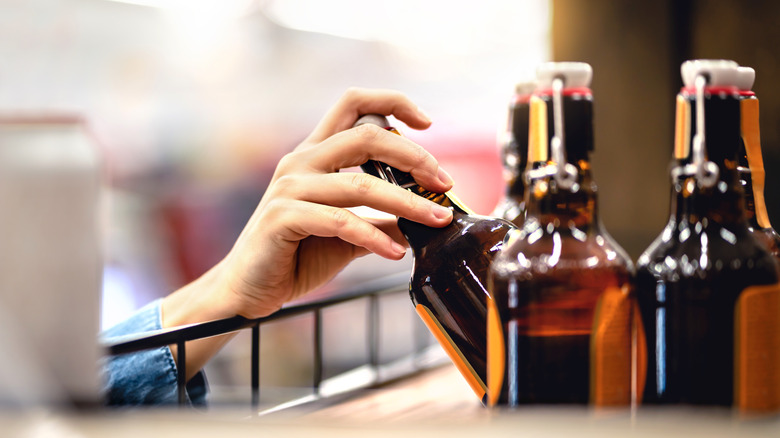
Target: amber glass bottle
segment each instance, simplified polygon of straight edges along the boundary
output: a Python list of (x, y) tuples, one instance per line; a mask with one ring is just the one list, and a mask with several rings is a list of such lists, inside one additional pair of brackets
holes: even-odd
[[(411, 247), (415, 259), (410, 285), (410, 296), (418, 314), (452, 360), (477, 396), (483, 401), (485, 395), (486, 357), (486, 284), (488, 267), (502, 246), (507, 233), (515, 228), (510, 222), (500, 219), (477, 215), (464, 206), (451, 192), (441, 194), (430, 192), (417, 185), (411, 175), (380, 162), (370, 161), (360, 167), (366, 172), (407, 189), (434, 202), (453, 209), (453, 221), (443, 228), (431, 228), (403, 218), (398, 218), (398, 225)], [(372, 123), (395, 131), (383, 116), (369, 115), (363, 117), (355, 124)]]
[(639, 258), (637, 270), (637, 294), (647, 339), (647, 370), (643, 398), (644, 403), (675, 403), (736, 406), (744, 410), (776, 410), (780, 405), (780, 288), (777, 262), (749, 231), (737, 167), (740, 144), (740, 96), (735, 84), (737, 67), (732, 61), (700, 61), (684, 62), (682, 69), (685, 87), (678, 93), (675, 144), (675, 165), (672, 169), (673, 194), (670, 220), (661, 234)]
[(490, 296), (488, 303), (488, 401), (490, 405), (548, 403), (611, 405), (629, 405), (632, 392), (632, 324), (636, 308), (632, 288), (633, 265), (630, 259), (605, 231), (598, 217), (597, 190), (588, 159), (593, 147), (592, 117), (593, 101), (590, 87), (591, 67), (583, 63), (548, 63), (540, 66), (537, 73), (538, 88), (531, 100), (529, 161), (546, 163), (527, 170), (526, 217), (523, 227), (512, 236), (491, 267), (488, 281)]
[(537, 84), (529, 81), (516, 84), (514, 94), (510, 102), (508, 114), (507, 127), (500, 142), (501, 146), (501, 156), (506, 184), (506, 191), (504, 196), (492, 213), (493, 216), (500, 217), (510, 221), (517, 226), (521, 226), (525, 215), (525, 202), (524, 198), (525, 184), (523, 173), (527, 165), (529, 113), (529, 103), (531, 95)]
[(741, 185), (745, 193), (746, 211), (749, 229), (759, 241), (766, 245), (774, 256), (780, 261), (780, 235), (775, 231), (770, 222), (766, 207), (764, 194), (765, 176), (760, 138), (759, 117), (759, 100), (751, 88), (755, 78), (755, 71), (748, 67), (739, 67), (738, 71), (741, 117), (742, 147), (739, 156), (739, 163), (738, 168)]

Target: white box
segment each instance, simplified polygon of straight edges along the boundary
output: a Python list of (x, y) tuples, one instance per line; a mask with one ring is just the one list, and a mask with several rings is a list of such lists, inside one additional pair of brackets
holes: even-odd
[(0, 404), (23, 405), (99, 402), (100, 379), (98, 365), (100, 354), (97, 343), (102, 271), (99, 207), (102, 182), (100, 159), (96, 143), (89, 134), (83, 121), (76, 117), (17, 118), (0, 120), (0, 352)]

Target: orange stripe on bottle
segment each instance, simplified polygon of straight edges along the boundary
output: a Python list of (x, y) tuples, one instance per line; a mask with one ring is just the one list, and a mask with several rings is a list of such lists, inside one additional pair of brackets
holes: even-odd
[(506, 362), (506, 358), (505, 343), (501, 320), (497, 307), (493, 298), (488, 296), (487, 303), (487, 402), (488, 406), (495, 406), (498, 402), (503, 384)]
[(432, 313), (427, 307), (421, 304), (416, 304), (416, 311), (432, 334), (443, 348), (463, 377), (480, 400), (483, 400), (486, 393), (486, 388), (485, 384), (465, 358), (463, 354)]
[(641, 404), (645, 386), (648, 366), (647, 361), (647, 345), (646, 336), (638, 304), (634, 302), (634, 319), (632, 323), (634, 334), (634, 353), (633, 368), (635, 373), (633, 377), (633, 392), (635, 398), (632, 403), (636, 405)]
[(476, 213), (464, 204), (452, 191), (449, 191), (444, 194), (450, 199), (451, 202), (457, 206), (463, 211), (467, 214), (472, 215), (476, 215)]

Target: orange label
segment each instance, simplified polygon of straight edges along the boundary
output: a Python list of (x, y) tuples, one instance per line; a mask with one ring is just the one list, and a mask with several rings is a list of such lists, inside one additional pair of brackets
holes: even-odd
[(688, 157), (690, 152), (689, 147), (691, 138), (690, 128), (691, 118), (690, 103), (682, 96), (678, 94), (676, 101), (675, 137), (674, 142), (674, 157), (678, 159), (684, 159)]
[(488, 297), (487, 302), (487, 401), (488, 406), (495, 406), (498, 402), (504, 379), (506, 355), (503, 331), (499, 313), (493, 297)]
[(450, 201), (461, 209), (465, 212), (470, 215), (476, 215), (476, 213), (464, 204), (452, 191), (449, 191), (444, 194), (450, 199)]
[(764, 412), (780, 410), (780, 283), (772, 285), (754, 286), (746, 288), (739, 297), (735, 311), (735, 345), (734, 394), (736, 406), (743, 411)]
[(536, 162), (543, 162), (548, 160), (548, 133), (547, 106), (544, 100), (536, 96), (532, 96), (530, 100), (529, 131), (529, 139), (528, 162), (530, 164)]
[(751, 174), (751, 179), (753, 187), (753, 194), (755, 202), (756, 218), (759, 224), (763, 228), (767, 228), (771, 227), (768, 214), (766, 208), (764, 195), (765, 175), (760, 139), (759, 114), (759, 103), (758, 99), (744, 99), (740, 102), (741, 114), (741, 131), (746, 150), (747, 158)]
[(635, 332), (632, 323), (635, 310), (627, 288), (618, 288), (612, 287), (606, 289), (597, 303), (591, 340), (591, 347), (590, 393), (591, 403), (597, 406), (608, 406), (629, 405), (631, 401), (632, 385), (632, 363), (634, 359), (632, 338)]
[(416, 304), (416, 311), (432, 334), (443, 348), (461, 374), (481, 401), (486, 393), (486, 387), (484, 383), (477, 373), (465, 358), (463, 354), (432, 313), (427, 307), (421, 304)]

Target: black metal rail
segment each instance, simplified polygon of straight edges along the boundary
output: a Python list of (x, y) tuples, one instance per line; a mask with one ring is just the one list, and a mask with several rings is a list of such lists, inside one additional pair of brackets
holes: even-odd
[[(267, 323), (304, 314), (314, 314), (314, 346), (313, 386), (317, 395), (323, 379), (322, 318), (322, 309), (351, 301), (365, 298), (369, 299), (369, 315), (366, 328), (369, 339), (369, 365), (375, 368), (379, 366), (379, 296), (394, 293), (408, 293), (408, 272), (381, 278), (371, 282), (355, 286), (336, 295), (322, 299), (300, 303), (283, 308), (271, 315), (256, 319), (249, 319), (238, 316), (196, 324), (142, 333), (115, 343), (104, 343), (103, 347), (108, 355), (121, 355), (171, 345), (177, 345), (178, 391), (178, 401), (180, 405), (186, 404), (186, 342), (251, 328), (251, 402), (253, 408), (259, 406), (260, 358), (260, 326)], [(424, 344), (416, 341), (414, 348), (417, 353), (425, 348)]]

